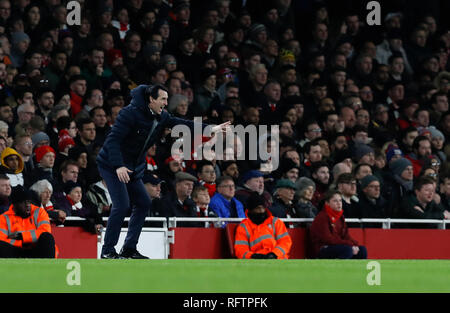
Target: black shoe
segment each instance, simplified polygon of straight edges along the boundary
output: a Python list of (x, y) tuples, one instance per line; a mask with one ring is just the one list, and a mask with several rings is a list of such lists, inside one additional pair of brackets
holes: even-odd
[(147, 257), (139, 253), (137, 250), (133, 249), (122, 249), (120, 255), (118, 255), (122, 258), (129, 259), (149, 259), (149, 257)]
[(101, 259), (122, 259), (122, 257), (115, 251), (114, 251), (107, 253), (103, 254), (102, 252), (101, 256)]

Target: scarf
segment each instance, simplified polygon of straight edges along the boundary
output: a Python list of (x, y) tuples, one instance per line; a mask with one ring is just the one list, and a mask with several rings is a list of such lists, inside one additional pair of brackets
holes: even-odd
[(83, 207), (81, 202), (74, 203), (72, 199), (68, 196), (66, 194), (66, 197), (69, 202), (71, 206), (72, 211), (77, 211), (81, 209), (83, 208), (81, 207)]
[(49, 201), (45, 206), (43, 203), (41, 207), (47, 211), (53, 211), (54, 209), (54, 207), (51, 201)]
[(151, 171), (155, 171), (159, 168), (158, 167), (153, 157), (148, 157), (147, 155), (146, 159), (147, 163), (147, 170)]
[(203, 181), (203, 180), (199, 180), (200, 184), (208, 189), (209, 196), (212, 197), (213, 197), (216, 191), (216, 186), (215, 182), (214, 184), (209, 184)]
[(403, 179), (399, 176), (398, 175), (394, 175), (394, 178), (396, 182), (397, 182), (408, 191), (412, 191), (413, 189), (413, 180), (409, 181), (407, 181)]
[(342, 215), (343, 214), (343, 210), (338, 211), (334, 210), (326, 203), (325, 202), (324, 207), (325, 209), (327, 214), (331, 220), (332, 223), (334, 224)]
[(82, 104), (83, 98), (76, 94), (72, 91), (70, 91), (70, 101), (71, 107), (72, 117), (75, 117), (82, 109)]

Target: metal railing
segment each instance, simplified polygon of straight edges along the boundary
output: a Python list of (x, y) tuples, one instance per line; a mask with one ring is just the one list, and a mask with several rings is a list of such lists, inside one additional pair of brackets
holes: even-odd
[[(167, 218), (163, 217), (148, 217), (144, 220), (148, 223), (153, 222), (158, 222), (162, 223), (162, 228), (173, 228), (177, 227), (177, 222), (183, 222), (192, 223), (205, 222), (206, 225), (211, 223), (217, 227), (220, 227), (229, 222), (237, 223), (242, 221), (244, 218), (196, 217), (171, 217)], [(437, 224), (437, 229), (446, 229), (446, 225), (450, 223), (450, 220), (428, 219), (402, 219), (380, 218), (364, 218), (360, 219), (356, 218), (348, 218), (345, 223), (351, 224), (356, 223), (360, 224), (371, 223), (381, 224), (383, 229), (391, 229), (392, 224)], [(296, 223), (301, 224), (312, 223), (313, 218), (281, 218), (282, 221), (286, 223)], [(67, 217), (66, 221), (81, 221), (85, 219), (78, 217)], [(125, 217), (125, 223), (129, 223), (130, 217)], [(106, 222), (109, 218), (105, 217), (102, 220)]]

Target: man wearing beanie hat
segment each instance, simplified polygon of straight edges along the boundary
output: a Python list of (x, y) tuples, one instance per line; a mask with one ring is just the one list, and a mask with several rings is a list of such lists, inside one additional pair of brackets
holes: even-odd
[(403, 157), (403, 151), (396, 147), (392, 147), (388, 149), (386, 153), (386, 160), (388, 164), (388, 165), (398, 159)]
[(386, 176), (385, 183), (383, 186), (384, 194), (390, 205), (390, 210), (388, 213), (389, 216), (393, 218), (399, 217), (398, 214), (398, 209), (400, 205), (403, 198), (413, 191), (413, 168), (412, 163), (407, 159), (403, 157), (393, 161), (389, 164), (390, 174)]
[(272, 203), (272, 198), (269, 192), (265, 191), (265, 184), (263, 175), (260, 171), (256, 170), (250, 170), (245, 172), (241, 178), (241, 184), (236, 190), (235, 197), (242, 203), (246, 203), (247, 199), (251, 193), (256, 192), (261, 195), (265, 200), (265, 207), (269, 208)]
[(302, 218), (314, 218), (318, 212), (317, 208), (313, 205), (311, 201), (315, 192), (316, 186), (313, 180), (306, 177), (302, 177), (295, 183), (296, 187), (296, 191), (295, 196), (296, 201), (295, 208), (297, 215), (297, 217)]
[(42, 132), (38, 132), (32, 136), (33, 149), (35, 149), (40, 146), (45, 145), (49, 145), (50, 143), (50, 139), (48, 135), (46, 133)]
[[(388, 217), (388, 203), (381, 195), (381, 185), (379, 180), (376, 176), (372, 175), (366, 175), (361, 181), (361, 191), (359, 195), (359, 214), (358, 218), (384, 218)], [(366, 227), (380, 227), (381, 225), (374, 224), (372, 225), (366, 225)]]
[(248, 198), (246, 205), (246, 212), (247, 218), (242, 221), (236, 229), (234, 248), (235, 256), (239, 259), (288, 259), (292, 241), (284, 223), (278, 218), (273, 216), (269, 210), (264, 205), (264, 199), (257, 193), (252, 193)]
[(37, 166), (33, 170), (30, 175), (29, 184), (31, 185), (40, 180), (46, 179), (51, 183), (54, 181), (53, 176), (53, 168), (55, 160), (56, 154), (53, 148), (49, 146), (45, 145), (46, 146), (41, 146), (35, 149), (35, 155)]
[(356, 162), (357, 163), (361, 164), (362, 163), (369, 164), (370, 166), (374, 166), (375, 164), (375, 158), (374, 149), (368, 145), (366, 144), (356, 144), (354, 148), (354, 158)]
[(51, 230), (49, 218), (47, 213), (44, 209), (31, 204), (32, 195), (21, 186), (13, 187), (10, 199), (12, 204), (7, 212), (0, 216), (0, 229), (4, 230), (0, 232), (0, 258), (53, 258), (57, 257), (57, 249), (54, 238), (51, 234)]
[(273, 204), (269, 209), (274, 216), (282, 218), (286, 218), (297, 217), (294, 208), (294, 202), (293, 202), (295, 194), (296, 188), (295, 183), (288, 179), (281, 179), (276, 182), (274, 196)]

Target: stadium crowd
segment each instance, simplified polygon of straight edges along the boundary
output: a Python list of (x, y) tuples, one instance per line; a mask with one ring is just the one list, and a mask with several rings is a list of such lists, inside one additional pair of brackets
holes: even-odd
[[(279, 125), (279, 168), (266, 167), (267, 160), (210, 160), (191, 161), (170, 154), (173, 139), (170, 130), (147, 152), (147, 170), (143, 180), (152, 199), (148, 216), (213, 217), (245, 217), (246, 204), (251, 192), (257, 192), (264, 200), (264, 205), (276, 217), (315, 217), (322, 209), (324, 196), (329, 189), (337, 189), (342, 197), (345, 218), (393, 218), (450, 219), (450, 157), (449, 68), (450, 30), (436, 15), (423, 11), (413, 16), (391, 6), (392, 10), (383, 10), (382, 26), (366, 25), (366, 10), (348, 10), (361, 1), (344, 1), (340, 11), (329, 1), (297, 1), (293, 0), (255, 1), (208, 0), (202, 1), (174, 0), (78, 1), (81, 6), (81, 25), (68, 25), (66, 2), (61, 0), (0, 0), (0, 213), (10, 209), (11, 188), (20, 185), (34, 193), (33, 203), (47, 210), (52, 223), (63, 224), (68, 216), (84, 217), (86, 229), (94, 233), (100, 230), (111, 206), (111, 199), (96, 166), (96, 157), (121, 109), (129, 103), (131, 90), (142, 84), (162, 84), (168, 89), (168, 111), (175, 116), (190, 119), (200, 115), (206, 123), (215, 124), (231, 121), (232, 125)], [(236, 137), (236, 147), (248, 152), (248, 141), (243, 145)], [(188, 226), (212, 227), (208, 222)], [(428, 1), (438, 7), (441, 1)]]

